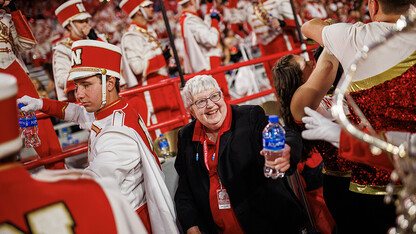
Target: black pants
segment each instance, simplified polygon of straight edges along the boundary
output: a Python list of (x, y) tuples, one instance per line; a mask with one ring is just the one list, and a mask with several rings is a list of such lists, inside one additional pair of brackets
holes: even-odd
[(396, 213), (394, 204), (384, 204), (384, 195), (370, 195), (357, 193), (349, 191), (349, 186), (350, 178), (338, 177), (326, 175), (324, 177), (324, 185), (323, 190), (324, 198), (328, 208), (332, 215), (336, 223), (336, 234), (343, 234), (359, 233), (368, 234), (385, 234), (391, 227), (395, 226)]

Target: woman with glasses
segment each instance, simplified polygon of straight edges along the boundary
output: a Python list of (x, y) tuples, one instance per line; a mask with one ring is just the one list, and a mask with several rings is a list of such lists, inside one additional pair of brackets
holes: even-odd
[[(269, 121), (261, 107), (248, 105), (240, 106), (230, 105), (225, 102), (217, 82), (209, 75), (196, 76), (188, 81), (184, 89), (185, 100), (188, 110), (195, 119), (179, 131), (178, 146), (178, 155), (175, 163), (175, 167), (179, 175), (179, 182), (175, 197), (176, 208), (183, 231), (188, 233), (300, 233), (304, 228), (306, 219), (299, 202), (288, 185), (286, 178), (274, 180), (265, 178), (263, 173), (264, 157), (259, 153), (262, 149), (262, 131)], [(286, 148), (284, 156), (276, 160), (276, 168), (290, 175), (294, 171), (299, 160), (302, 146), (300, 136), (294, 132), (286, 129)]]

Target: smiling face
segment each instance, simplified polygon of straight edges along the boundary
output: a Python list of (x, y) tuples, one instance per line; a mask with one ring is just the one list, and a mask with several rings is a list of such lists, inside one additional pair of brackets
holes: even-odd
[(94, 112), (100, 109), (102, 101), (102, 89), (101, 80), (96, 76), (93, 76), (85, 78), (81, 79), (78, 79), (74, 81), (76, 88), (75, 93), (76, 91), (76, 96), (77, 100), (81, 102), (81, 104), (87, 111), (88, 112)]
[[(209, 131), (214, 132), (218, 131), (222, 125), (224, 121), (227, 114), (227, 106), (221, 94), (221, 98), (218, 102), (214, 102), (208, 98), (206, 107), (199, 108), (195, 105), (190, 106), (190, 110), (191, 114), (203, 124)], [(199, 99), (203, 98), (207, 98), (220, 90), (214, 89), (208, 89), (210, 90), (203, 91), (197, 94), (193, 98), (193, 103)]]

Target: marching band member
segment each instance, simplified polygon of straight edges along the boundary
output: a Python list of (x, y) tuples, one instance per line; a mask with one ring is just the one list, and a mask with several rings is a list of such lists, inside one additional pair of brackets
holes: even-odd
[[(180, 19), (181, 31), (184, 42), (186, 54), (184, 61), (185, 73), (195, 73), (203, 71), (207, 71), (215, 68), (221, 66), (221, 50), (219, 47), (220, 34), (219, 29), (220, 16), (218, 12), (212, 12), (208, 18), (207, 16), (205, 22), (197, 13), (199, 6), (197, 0), (179, 0), (178, 4), (182, 6), (182, 11)], [(216, 74), (211, 74), (217, 81), (222, 91), (226, 101), (230, 100), (229, 90), (225, 74), (223, 72)], [(207, 23), (211, 17), (210, 25)], [(207, 5), (213, 5), (211, 3)]]
[[(415, 89), (416, 83), (415, 77), (416, 71), (416, 45), (414, 41), (416, 37), (416, 31), (412, 28), (410, 31), (398, 34), (368, 53), (368, 57), (360, 63), (353, 78), (349, 93), (376, 132), (380, 133), (393, 131), (416, 133)], [(310, 111), (311, 117), (304, 119), (306, 127), (310, 129), (309, 139), (324, 139), (331, 142), (339, 142), (340, 156), (348, 160), (358, 162), (357, 167), (353, 167), (350, 188), (355, 197), (349, 212), (355, 214), (347, 218), (344, 223), (338, 223), (342, 233), (357, 232), (353, 225), (361, 222), (360, 229), (361, 233), (386, 233), (389, 228), (395, 225), (395, 208), (393, 204), (386, 205), (383, 200), (386, 193), (386, 186), (390, 181), (390, 172), (387, 165), (392, 163), (385, 153), (375, 157), (370, 151), (367, 145), (360, 142), (340, 129), (338, 125), (329, 122)], [(397, 20), (414, 4), (416, 0), (398, 0), (394, 1), (382, 0), (369, 0), (368, 7), (372, 23), (364, 24), (360, 22), (355, 24), (341, 23), (330, 25), (319, 19), (315, 19), (308, 22), (302, 27), (303, 34), (324, 46), (330, 53), (335, 55), (345, 69), (349, 68), (363, 48), (377, 42), (393, 29)], [(350, 110), (352, 124), (364, 124), (355, 112)]]
[(0, 106), (3, 112), (0, 118), (0, 130), (2, 134), (0, 140), (0, 186), (5, 190), (0, 195), (0, 233), (20, 232), (49, 233), (59, 233), (70, 230), (74, 233), (145, 233), (146, 230), (138, 217), (120, 192), (114, 189), (111, 179), (100, 180), (94, 181), (92, 175), (83, 173), (79, 170), (43, 170), (35, 174), (30, 174), (20, 163), (16, 162), (17, 156), (22, 146), (22, 141), (20, 137), (16, 106), (17, 90), (16, 79), (9, 75), (1, 73), (0, 78)]
[[(29, 95), (38, 98), (39, 96), (28, 74), (29, 73), (22, 58), (20, 53), (33, 47), (37, 42), (25, 17), (20, 10), (17, 10), (14, 1), (8, 1), (0, 0), (0, 4), (3, 8), (0, 8), (0, 25), (1, 29), (0, 38), (0, 72), (11, 74), (15, 76), (17, 80), (18, 90), (17, 96)], [(62, 152), (62, 149), (50, 119), (38, 119), (39, 137), (42, 144), (34, 149), (40, 157), (44, 157)], [(61, 162), (52, 166), (58, 168), (63, 168), (64, 166)], [(5, 8), (9, 8), (9, 13)]]
[(116, 180), (119, 189), (140, 217), (148, 232), (159, 233), (173, 233), (177, 232), (173, 202), (167, 189), (158, 159), (153, 149), (152, 142), (145, 125), (137, 111), (126, 102), (124, 98), (119, 96), (120, 87), (121, 51), (119, 47), (101, 41), (85, 40), (79, 40), (72, 44), (73, 64), (69, 74), (69, 80), (74, 80), (76, 88), (76, 96), (82, 106), (73, 103), (63, 102), (47, 99), (35, 99), (25, 96), (17, 101), (28, 105), (22, 110), (40, 110), (55, 117), (78, 123), (80, 127), (90, 131), (88, 153), (88, 166), (85, 170), (101, 178), (112, 178)]
[(71, 68), (71, 47), (73, 42), (82, 39), (88, 39), (106, 41), (104, 37), (98, 37), (88, 20), (92, 17), (86, 10), (81, 0), (69, 0), (60, 5), (55, 11), (56, 16), (64, 28), (69, 31), (69, 37), (66, 37), (56, 43), (56, 45), (53, 49), (53, 71), (57, 96), (58, 100), (75, 102), (74, 91), (75, 88), (72, 82), (66, 82)]
[[(132, 20), (130, 26), (127, 31), (123, 36), (121, 40), (121, 44), (123, 55), (123, 69), (126, 81), (128, 87), (140, 86), (158, 83), (163, 80), (168, 79), (167, 61), (171, 55), (169, 49), (163, 51), (156, 33), (148, 24), (154, 17), (154, 10), (152, 1), (146, 0), (124, 0), (120, 2), (120, 8), (126, 12)], [(175, 99), (174, 93), (172, 86), (169, 86), (140, 93), (140, 97), (147, 105), (148, 114), (147, 125), (154, 124), (172, 119), (175, 115), (174, 111), (180, 110)], [(175, 127), (164, 127), (160, 131), (165, 132)], [(141, 114), (142, 108), (137, 108)]]
[[(264, 1), (260, 0), (254, 0), (249, 4), (245, 5), (243, 9), (236, 8), (231, 10), (231, 23), (237, 23), (248, 22), (256, 37), (262, 56), (275, 54), (293, 50), (295, 46), (294, 39), (294, 31), (293, 29), (296, 25), (289, 0), (268, 0)], [(273, 86), (272, 69), (277, 60), (277, 59), (265, 62), (263, 64), (271, 85)]]

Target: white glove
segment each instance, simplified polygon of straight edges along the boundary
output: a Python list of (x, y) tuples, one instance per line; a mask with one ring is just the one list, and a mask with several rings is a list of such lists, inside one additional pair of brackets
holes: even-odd
[(43, 100), (30, 97), (26, 95), (21, 98), (17, 99), (17, 103), (20, 104), (24, 104), (25, 106), (21, 108), (21, 110), (26, 112), (29, 111), (37, 111), (42, 109), (43, 105)]
[(302, 122), (306, 124), (305, 125), (306, 130), (302, 131), (302, 138), (309, 140), (324, 140), (331, 143), (339, 149), (339, 143), (341, 128), (339, 125), (324, 117), (322, 115), (306, 106), (304, 109), (306, 116), (302, 118)]

